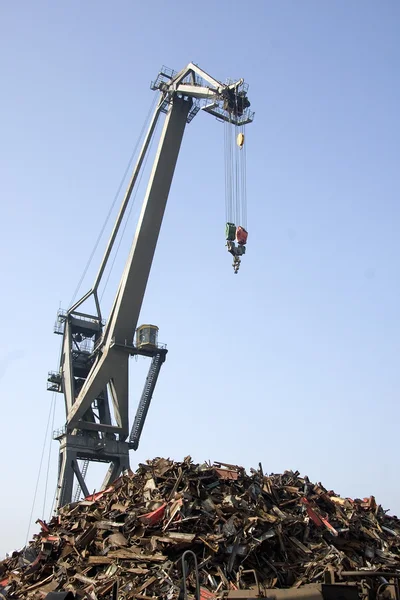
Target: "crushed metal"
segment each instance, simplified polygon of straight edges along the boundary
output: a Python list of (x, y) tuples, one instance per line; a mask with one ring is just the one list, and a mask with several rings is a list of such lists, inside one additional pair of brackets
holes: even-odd
[[(41, 530), (23, 550), (0, 562), (0, 596), (6, 598), (42, 598), (54, 591), (73, 591), (78, 597), (93, 600), (112, 597), (118, 581), (118, 599), (133, 598), (147, 600), (158, 598), (169, 600), (182, 598), (182, 554), (191, 549), (197, 558), (202, 600), (208, 600), (223, 592), (256, 588), (259, 593), (268, 588), (298, 588), (304, 585), (324, 581), (329, 574), (364, 570), (400, 572), (400, 520), (387, 514), (372, 496), (364, 500), (343, 498), (293, 471), (265, 476), (261, 465), (249, 475), (242, 467), (221, 463), (194, 464), (188, 456), (181, 464), (160, 457), (139, 466), (136, 473), (127, 472), (106, 490), (62, 508), (50, 522), (37, 521)], [(193, 598), (196, 582), (193, 570), (187, 578), (187, 592)]]

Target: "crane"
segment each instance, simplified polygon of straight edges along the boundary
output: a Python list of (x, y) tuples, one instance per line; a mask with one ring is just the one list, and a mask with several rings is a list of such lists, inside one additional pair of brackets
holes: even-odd
[[(109, 465), (101, 490), (105, 488), (125, 470), (129, 468), (129, 450), (138, 448), (140, 437), (161, 367), (166, 358), (167, 348), (158, 343), (158, 328), (153, 325), (137, 325), (156, 246), (185, 128), (201, 109), (218, 119), (242, 128), (254, 118), (247, 95), (247, 86), (242, 79), (223, 84), (190, 62), (183, 70), (176, 72), (163, 67), (150, 87), (159, 93), (158, 101), (98, 270), (91, 289), (67, 310), (58, 312), (55, 332), (63, 336), (59, 370), (48, 374), (48, 389), (62, 393), (64, 397), (66, 418), (64, 427), (53, 435), (59, 442), (59, 463), (56, 502), (58, 508), (72, 501), (74, 485), (87, 497), (90, 493), (84, 481), (89, 462), (102, 462)], [(161, 113), (166, 116), (144, 198), (135, 234), (109, 316), (105, 321), (101, 312), (98, 290), (101, 281), (140, 171)], [(152, 358), (149, 370), (131, 431), (129, 427), (128, 400), (128, 359), (136, 354)], [(93, 314), (86, 313), (82, 306), (90, 297), (94, 302)]]

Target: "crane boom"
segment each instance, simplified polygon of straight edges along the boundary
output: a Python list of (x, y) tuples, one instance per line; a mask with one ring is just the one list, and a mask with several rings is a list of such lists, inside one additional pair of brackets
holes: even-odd
[(67, 415), (67, 424), (74, 428), (108, 381), (121, 382), (121, 389), (115, 389), (117, 397), (114, 401), (119, 410), (121, 434), (125, 438), (128, 434), (128, 398), (125, 383), (126, 377), (121, 375), (130, 354), (124, 351), (124, 346), (131, 346), (138, 319), (157, 242), (170, 187), (188, 115), (193, 101), (175, 96), (165, 122), (164, 127), (133, 242), (105, 332), (104, 350), (100, 359), (91, 372), (80, 393)]
[[(65, 313), (60, 313), (57, 333), (64, 335), (59, 374), (50, 374), (51, 389), (64, 393), (66, 416), (66, 425), (56, 436), (60, 443), (60, 453), (57, 498), (57, 507), (72, 501), (74, 478), (85, 494), (87, 489), (78, 461), (84, 461), (84, 473), (90, 461), (110, 463), (109, 469), (103, 484), (104, 488), (129, 466), (129, 449), (137, 449), (139, 440), (161, 365), (165, 361), (166, 350), (154, 345), (140, 346), (134, 343), (134, 337), (157, 243), (167, 201), (186, 125), (201, 108), (223, 120), (245, 124), (253, 119), (242, 80), (224, 85), (191, 63), (179, 73), (162, 71), (151, 87), (160, 91), (160, 98), (139, 156), (92, 288)], [(98, 288), (146, 154), (160, 113), (167, 113), (156, 153), (135, 234), (107, 323), (103, 323), (98, 296)], [(129, 440), (128, 381), (128, 357), (138, 354), (152, 357), (152, 363)], [(90, 296), (94, 297), (97, 314), (93, 315), (82, 312), (81, 306)], [(240, 110), (232, 110), (232, 94), (236, 96), (236, 106), (240, 105)], [(240, 104), (237, 98), (240, 92)]]

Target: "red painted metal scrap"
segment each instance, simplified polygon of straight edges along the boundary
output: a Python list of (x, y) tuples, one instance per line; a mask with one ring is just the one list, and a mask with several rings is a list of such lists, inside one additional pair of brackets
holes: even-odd
[(204, 587), (200, 587), (200, 600), (212, 600), (217, 597), (211, 592)]
[(45, 533), (50, 533), (50, 532), (49, 528), (45, 522), (40, 519), (37, 519), (36, 523), (40, 525), (42, 529)]
[(60, 541), (60, 537), (59, 536), (49, 535), (43, 535), (41, 539), (42, 542), (56, 542)]
[(326, 518), (321, 517), (321, 519), (323, 523), (326, 527), (335, 537), (339, 535), (335, 528), (330, 524)]
[(315, 511), (311, 508), (311, 506), (309, 502), (306, 498), (301, 498), (301, 500), (306, 506), (307, 514), (318, 527), (323, 526), (323, 522), (322, 521)]
[(162, 506), (155, 510), (149, 513), (140, 516), (139, 519), (144, 522), (148, 524), (153, 525), (159, 522), (163, 519), (166, 507), (167, 507), (167, 503), (164, 503)]
[(112, 485), (106, 489), (96, 493), (91, 494), (85, 498), (85, 500), (90, 501), (96, 501), (100, 499), (105, 495), (115, 490), (114, 485)]
[(334, 528), (327, 519), (317, 514), (317, 512), (312, 508), (310, 503), (307, 498), (302, 497), (301, 501), (306, 505), (306, 508), (308, 515), (312, 520), (318, 527), (325, 526), (333, 535), (338, 536), (338, 532)]
[[(379, 598), (380, 578), (375, 576), (394, 572), (400, 549), (400, 519), (391, 516), (372, 498), (349, 500), (327, 491), (320, 483), (314, 484), (294, 471), (265, 476), (262, 467), (248, 475), (242, 467), (222, 462), (195, 464), (187, 457), (180, 464), (161, 457), (140, 465), (135, 480), (125, 475), (106, 491), (91, 495), (94, 501), (84, 501), (64, 507), (48, 523), (43, 520), (29, 546), (0, 562), (0, 599), (42, 600), (46, 593), (67, 587), (80, 588), (94, 600), (120, 594), (118, 590), (131, 590), (138, 600), (173, 598), (182, 585), (182, 554), (190, 549), (197, 556), (201, 587), (199, 600), (260, 600), (264, 590), (271, 599), (275, 593), (290, 596), (306, 593), (305, 585), (324, 584), (326, 572), (351, 585), (351, 592), (360, 593), (353, 584), (367, 577), (370, 598)], [(187, 555), (187, 597), (195, 595), (195, 561)], [(160, 573), (170, 561), (168, 569), (160, 578)], [(354, 572), (343, 571), (354, 567)]]

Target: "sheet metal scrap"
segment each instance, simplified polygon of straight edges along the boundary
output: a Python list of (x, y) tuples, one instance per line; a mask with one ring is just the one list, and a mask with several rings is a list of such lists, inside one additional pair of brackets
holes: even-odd
[[(160, 598), (173, 600), (180, 598), (182, 580), (181, 557), (186, 550), (192, 550), (197, 557), (202, 595), (257, 586), (283, 588), (321, 581), (328, 573), (365, 569), (400, 570), (400, 520), (387, 514), (373, 497), (362, 500), (343, 498), (293, 471), (265, 476), (261, 467), (248, 475), (243, 468), (224, 463), (195, 465), (189, 456), (181, 463), (159, 458), (140, 465), (136, 473), (126, 473), (105, 491), (63, 508), (49, 523), (38, 521), (40, 531), (26, 548), (0, 563), (0, 594), (8, 598), (43, 598), (49, 591), (70, 590), (91, 600), (111, 597), (114, 584), (117, 580), (119, 600)], [(193, 594), (196, 579), (193, 574), (188, 577), (188, 590)]]

